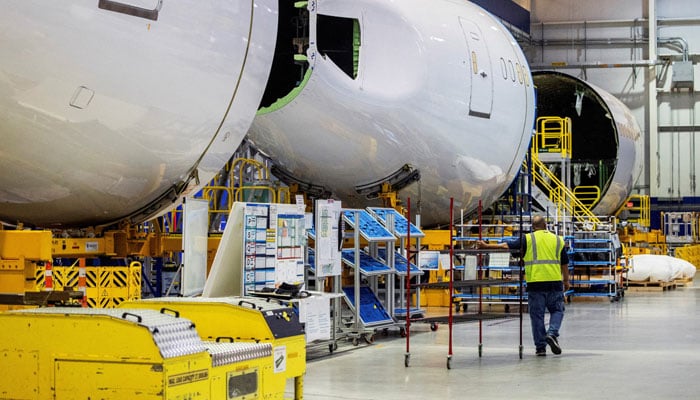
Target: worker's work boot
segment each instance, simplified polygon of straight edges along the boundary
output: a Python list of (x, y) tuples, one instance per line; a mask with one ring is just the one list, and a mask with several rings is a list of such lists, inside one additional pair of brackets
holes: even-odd
[(547, 335), (546, 338), (545, 338), (550, 347), (552, 352), (555, 354), (561, 354), (562, 351), (560, 346), (559, 346), (557, 338), (551, 335)]

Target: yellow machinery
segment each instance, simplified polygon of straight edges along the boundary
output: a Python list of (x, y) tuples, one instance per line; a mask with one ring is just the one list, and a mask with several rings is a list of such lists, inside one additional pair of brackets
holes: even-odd
[(210, 399), (237, 400), (282, 398), (284, 386), (278, 387), (275, 379), (269, 379), (274, 369), (271, 343), (208, 343), (201, 340), (192, 321), (179, 317), (174, 312), (137, 309), (42, 308), (0, 313), (0, 367), (4, 373), (0, 383), (0, 399), (156, 399), (187, 400)]
[(10, 231), (0, 230), (0, 293), (22, 293), (26, 290), (34, 290), (33, 280), (37, 266), (51, 261), (51, 233), (47, 231)]
[(46, 265), (51, 265), (51, 233), (47, 231), (27, 231), (23, 230), (9, 231), (0, 229), (0, 311), (10, 309), (20, 309), (28, 307), (71, 303), (78, 299), (82, 298), (82, 293), (70, 290), (47, 291), (38, 289), (34, 283), (38, 275), (43, 281), (45, 274), (50, 276), (50, 272), (46, 273)]
[(306, 344), (304, 332), (297, 313), (294, 309), (275, 300), (251, 297), (199, 298), (167, 298), (167, 297), (121, 303), (120, 307), (159, 310), (170, 310), (194, 322), (202, 339), (206, 341), (242, 343), (240, 342), (271, 343), (273, 347), (274, 359), (274, 368), (272, 376), (273, 387), (280, 387), (284, 388), (288, 379), (294, 379), (295, 399), (302, 399), (303, 377), (306, 367)]

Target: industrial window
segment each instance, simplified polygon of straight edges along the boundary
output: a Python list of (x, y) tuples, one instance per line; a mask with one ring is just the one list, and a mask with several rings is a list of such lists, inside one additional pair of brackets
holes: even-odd
[(293, 2), (279, 1), (278, 27), (275, 52), (267, 85), (260, 106), (262, 108), (267, 108), (272, 106), (281, 107), (292, 100), (299, 90), (298, 88), (304, 84), (309, 74), (308, 62), (306, 58), (306, 50), (308, 49), (309, 39), (308, 29), (309, 25), (309, 15), (306, 6), (298, 6)]
[(319, 53), (327, 57), (331, 60), (352, 79), (356, 78), (358, 73), (359, 57), (359, 53), (361, 41), (359, 21), (356, 19), (317, 14), (317, 44)]
[(228, 373), (227, 387), (228, 399), (235, 400), (249, 398), (257, 398), (258, 384), (258, 374), (256, 370), (249, 373), (245, 372), (232, 372)]

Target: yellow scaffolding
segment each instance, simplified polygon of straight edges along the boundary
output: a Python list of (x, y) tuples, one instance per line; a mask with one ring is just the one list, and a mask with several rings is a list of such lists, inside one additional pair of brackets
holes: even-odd
[(601, 193), (599, 186), (587, 186), (581, 185), (573, 188), (573, 192), (576, 197), (580, 200), (582, 204), (586, 205), (589, 209), (593, 207), (600, 199)]
[[(593, 186), (580, 186), (572, 190), (548, 168), (542, 159), (542, 154), (560, 154), (559, 159), (565, 163), (562, 167), (562, 172), (566, 173), (568, 162), (572, 157), (571, 121), (569, 117), (544, 116), (537, 118), (536, 125), (537, 129), (533, 145), (531, 149), (533, 169), (532, 173), (533, 179), (538, 186), (545, 188), (549, 194), (549, 199), (555, 204), (560, 215), (567, 213), (580, 222), (599, 224), (600, 220), (591, 212), (591, 208), (600, 198), (600, 189)], [(553, 161), (551, 157), (547, 157), (548, 162)]]
[(600, 223), (600, 219), (590, 211), (590, 208), (580, 201), (572, 191), (562, 183), (560, 179), (553, 174), (542, 161), (535, 156), (532, 157), (533, 169), (533, 177), (536, 183), (547, 190), (549, 193), (549, 198), (553, 203), (557, 205), (557, 209), (561, 215), (565, 212), (571, 215), (579, 222), (588, 222), (596, 224)]
[(635, 223), (642, 227), (650, 227), (650, 198), (648, 195), (632, 194), (627, 199), (620, 208), (616, 211), (615, 216), (619, 219), (627, 220), (628, 222)]
[(572, 155), (571, 136), (571, 119), (568, 117), (545, 116), (537, 118), (537, 131), (533, 148), (536, 153), (560, 153), (562, 158), (570, 159)]

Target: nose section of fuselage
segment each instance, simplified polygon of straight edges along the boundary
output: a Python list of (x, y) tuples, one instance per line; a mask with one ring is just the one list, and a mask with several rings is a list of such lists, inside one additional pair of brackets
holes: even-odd
[(206, 184), (238, 147), (254, 116), (268, 76), (277, 21), (277, 1), (261, 0), (233, 5), (216, 1), (184, 1), (160, 4), (147, 15), (135, 14), (133, 7), (114, 9), (99, 7), (102, 2), (65, 1), (60, 4), (10, 0), (0, 15), (0, 133), (3, 140), (0, 164), (0, 219), (47, 227), (79, 226), (108, 223), (130, 215), (140, 222), (168, 206), (188, 189), (195, 190), (193, 175), (198, 177), (201, 186)]

